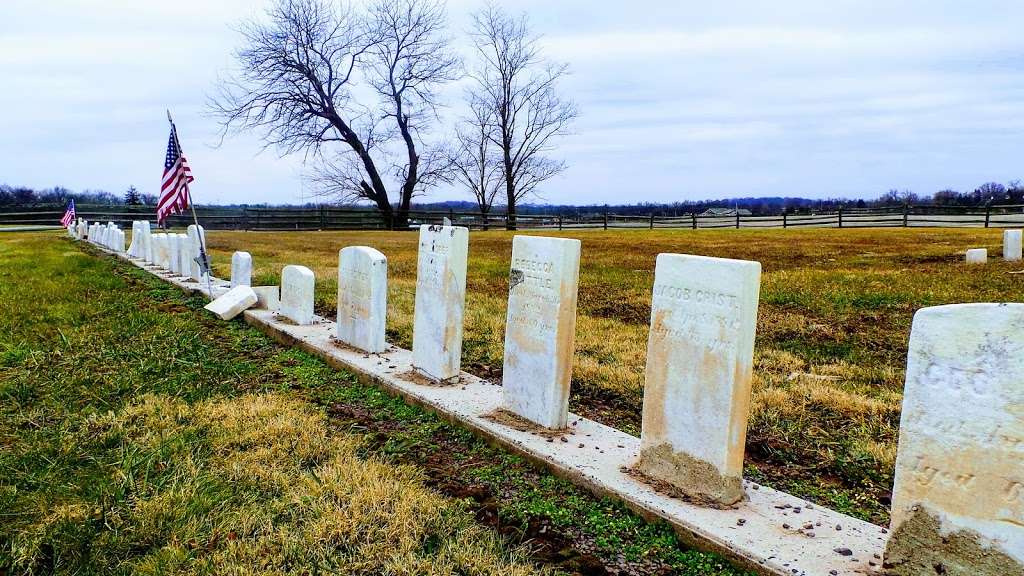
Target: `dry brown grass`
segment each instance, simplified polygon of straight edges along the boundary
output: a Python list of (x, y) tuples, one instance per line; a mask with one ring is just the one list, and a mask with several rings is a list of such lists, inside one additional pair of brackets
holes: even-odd
[[(764, 480), (815, 496), (816, 489), (839, 486), (863, 492), (882, 504), (862, 515), (884, 517), (884, 498), (891, 482), (907, 341), (912, 313), (920, 307), (948, 303), (1024, 299), (1024, 275), (1007, 274), (1021, 267), (994, 259), (988, 266), (968, 267), (961, 260), (967, 247), (987, 247), (992, 255), (1000, 254), (1001, 231), (978, 229), (807, 229), (799, 230), (641, 230), (550, 232), (583, 240), (572, 410), (638, 433), (653, 267), (658, 252), (674, 252), (757, 260), (764, 266), (755, 358), (755, 386), (747, 459), (758, 464)], [(210, 232), (210, 241), (218, 275), (228, 276), (231, 251), (246, 250), (253, 253), (257, 283), (276, 283), (281, 268), (288, 263), (310, 266), (317, 275), (316, 304), (319, 314), (334, 316), (338, 249), (350, 245), (369, 245), (381, 250), (389, 259), (388, 340), (405, 347), (411, 346), (417, 242), (415, 233), (357, 232), (266, 233), (260, 232)], [(501, 367), (511, 232), (471, 233), (465, 341), (463, 366), (486, 377)], [(813, 482), (816, 487), (800, 488), (799, 482)]]

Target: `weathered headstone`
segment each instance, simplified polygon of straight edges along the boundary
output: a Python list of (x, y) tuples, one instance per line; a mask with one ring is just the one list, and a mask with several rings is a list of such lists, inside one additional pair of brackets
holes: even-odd
[(1022, 259), (1022, 230), (1018, 229), (1006, 230), (1003, 233), (1003, 258), (1008, 261), (1018, 261)]
[(254, 291), (248, 286), (236, 286), (216, 298), (203, 307), (212, 312), (223, 320), (230, 320), (236, 316), (257, 303), (258, 299)]
[(149, 221), (143, 221), (141, 227), (143, 238), (142, 257), (146, 262), (153, 263), (154, 256), (153, 249), (153, 237)]
[(126, 238), (124, 230), (117, 229), (115, 232), (115, 244), (114, 248), (117, 253), (121, 254), (125, 253), (125, 242)]
[(311, 325), (314, 313), (313, 307), (314, 299), (315, 278), (312, 271), (305, 266), (289, 265), (284, 267), (281, 277), (281, 298), (278, 312), (298, 325)]
[(339, 250), (338, 292), (337, 297), (337, 337), (341, 342), (367, 352), (378, 353), (386, 351), (385, 337), (387, 290), (387, 259), (382, 253), (373, 248), (362, 246), (351, 246)]
[(996, 576), (1024, 573), (1024, 335), (1024, 304), (960, 304), (920, 309), (914, 317), (909, 346), (891, 512), (891, 535), (887, 545), (885, 561), (892, 574), (902, 576), (933, 574)]
[(205, 281), (205, 276), (201, 271), (199, 263), (195, 260), (200, 254), (201, 248), (205, 242), (205, 229), (201, 226), (189, 225), (187, 229), (189, 256), (189, 266), (183, 272), (183, 274), (191, 276), (193, 280), (200, 282)]
[(502, 408), (545, 427), (555, 429), (565, 427), (573, 361), (580, 246), (580, 240), (529, 236), (515, 236), (513, 243), (504, 349)]
[(249, 252), (237, 251), (232, 254), (231, 271), (231, 277), (230, 281), (232, 287), (241, 286), (251, 286), (252, 264), (252, 258)]
[(966, 263), (971, 264), (983, 264), (987, 262), (987, 249), (981, 248), (969, 249), (966, 252)]
[(265, 309), (272, 311), (277, 311), (280, 306), (280, 290), (278, 286), (254, 286), (252, 288), (258, 299), (255, 308)]
[(468, 229), (461, 227), (424, 225), (420, 227), (414, 317), (413, 346), (413, 364), (415, 368), (436, 381), (451, 381), (460, 375), (468, 247)]
[(693, 498), (717, 504), (733, 504), (741, 499), (744, 448), (750, 402), (754, 342), (759, 294), (760, 266), (758, 262), (675, 254), (658, 254), (651, 306), (651, 320), (646, 363), (639, 470), (648, 477), (670, 484)]
[(153, 235), (154, 263), (156, 266), (167, 269), (169, 263), (168, 254), (168, 245), (167, 238), (168, 234), (164, 233), (158, 233)]

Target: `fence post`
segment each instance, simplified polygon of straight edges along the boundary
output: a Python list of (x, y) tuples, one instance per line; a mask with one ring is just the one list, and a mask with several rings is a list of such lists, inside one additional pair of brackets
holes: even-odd
[(908, 227), (909, 205), (910, 204), (906, 204), (904, 205), (903, 216), (903, 227)]
[(608, 225), (609, 215), (607, 209), (604, 213), (604, 230), (608, 230)]
[(561, 231), (563, 228), (563, 218), (562, 214), (558, 214), (558, 229)]
[(786, 212), (783, 212), (783, 227), (784, 229), (788, 227), (788, 223), (787, 214)]
[(652, 212), (650, 216), (650, 229), (653, 230), (654, 228), (655, 216), (653, 212)]
[(249, 231), (248, 212), (248, 208), (243, 206), (242, 211), (242, 226), (244, 231)]
[(740, 214), (739, 209), (737, 209), (736, 214), (736, 220), (735, 225), (736, 229), (740, 229)]
[(692, 229), (696, 231), (697, 227), (696, 213), (694, 212), (695, 213), (691, 213), (692, 225)]
[(842, 207), (839, 207), (838, 212), (838, 227), (841, 228), (843, 227), (843, 211)]
[(991, 199), (986, 205), (985, 223), (984, 226), (985, 228), (989, 228), (990, 224), (991, 208)]
[(325, 224), (325, 216), (324, 209), (323, 205), (319, 205), (319, 210), (320, 230), (322, 231), (326, 229)]
[(456, 224), (455, 223), (454, 213), (453, 208), (449, 208), (449, 220), (452, 225)]

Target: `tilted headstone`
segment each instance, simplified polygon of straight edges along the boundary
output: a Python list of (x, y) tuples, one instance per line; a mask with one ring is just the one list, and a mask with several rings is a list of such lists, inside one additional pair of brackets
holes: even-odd
[(131, 240), (128, 247), (127, 252), (128, 256), (133, 258), (136, 257), (137, 248), (138, 242), (138, 221), (132, 221), (132, 233)]
[(968, 249), (966, 252), (966, 263), (971, 264), (983, 264), (987, 262), (987, 249), (981, 248), (976, 249)]
[(1022, 259), (1022, 230), (1018, 229), (1006, 230), (1003, 233), (1003, 258), (1008, 261), (1018, 261)]
[(212, 312), (223, 320), (230, 320), (236, 316), (257, 303), (258, 299), (254, 291), (248, 286), (236, 286), (216, 298), (203, 307)]
[(337, 297), (337, 338), (341, 342), (370, 353), (380, 353), (386, 350), (385, 337), (387, 290), (387, 259), (382, 253), (373, 248), (362, 246), (351, 246), (339, 250), (338, 292)]
[(758, 262), (675, 254), (658, 254), (656, 264), (646, 365), (639, 470), (649, 478), (668, 483), (693, 498), (719, 504), (733, 504), (741, 499), (744, 449), (751, 393), (753, 355), (761, 268)]
[(565, 427), (573, 361), (580, 246), (580, 240), (529, 236), (515, 236), (513, 242), (504, 348), (502, 408), (545, 427), (556, 429)]
[(468, 229), (461, 227), (425, 225), (420, 227), (414, 317), (413, 346), (413, 364), (416, 369), (435, 381), (449, 381), (458, 377), (461, 370), (461, 352), (462, 348), (468, 248)]
[(205, 281), (205, 276), (201, 271), (200, 266), (196, 258), (200, 255), (201, 247), (205, 245), (205, 229), (201, 226), (197, 226), (193, 224), (188, 226), (187, 230), (189, 255), (189, 266), (183, 272), (183, 274), (191, 276), (194, 281)]
[(920, 309), (914, 316), (910, 337), (891, 510), (891, 532), (884, 559), (892, 574), (903, 576), (926, 574), (995, 575), (1024, 574), (1024, 304), (959, 304)]
[(280, 290), (278, 286), (253, 286), (252, 288), (258, 299), (255, 308), (264, 309), (272, 311), (277, 311), (280, 306)]
[(252, 258), (249, 252), (237, 251), (232, 254), (231, 269), (231, 277), (230, 281), (232, 287), (241, 286), (251, 286), (252, 266)]
[(298, 325), (308, 325), (312, 324), (314, 312), (314, 296), (315, 278), (313, 272), (306, 267), (297, 265), (289, 265), (284, 267), (281, 277), (281, 298), (278, 312)]

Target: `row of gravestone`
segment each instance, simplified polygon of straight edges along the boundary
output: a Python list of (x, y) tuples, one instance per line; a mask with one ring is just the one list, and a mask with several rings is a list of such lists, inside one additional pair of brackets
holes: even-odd
[[(915, 314), (911, 333), (892, 504), (891, 535), (884, 563), (893, 574), (1024, 574), (1024, 304), (978, 304), (926, 307)], [(646, 366), (640, 453), (634, 472), (660, 484), (666, 483), (696, 501), (714, 505), (732, 504), (743, 498), (742, 467), (751, 389), (754, 340), (759, 296), (760, 263), (682, 254), (659, 254), (656, 261)], [(580, 240), (515, 235), (511, 258), (503, 372), (503, 408), (519, 417), (552, 429), (565, 428), (573, 360)], [(449, 226), (424, 226), (420, 228), (413, 341), (413, 364), (421, 374), (442, 384), (459, 380), (468, 250), (468, 230)], [(374, 248), (344, 247), (339, 254), (336, 336), (340, 342), (370, 353), (384, 352), (387, 287), (387, 258)], [(299, 326), (313, 323), (314, 274), (308, 268), (291, 264), (282, 270), (278, 313)], [(240, 251), (232, 257), (232, 285), (245, 286), (251, 281), (252, 257)]]
[(125, 253), (125, 232), (112, 222), (109, 222), (105, 225), (98, 223), (90, 224), (81, 218), (67, 227), (69, 236), (78, 239), (87, 239), (93, 243), (119, 253)]
[[(1018, 261), (1022, 260), (1022, 230), (1017, 229), (1003, 231), (1003, 259), (1006, 261)], [(966, 263), (971, 264), (983, 264), (987, 262), (988, 256), (988, 251), (984, 248), (974, 248), (966, 250), (965, 259)]]

